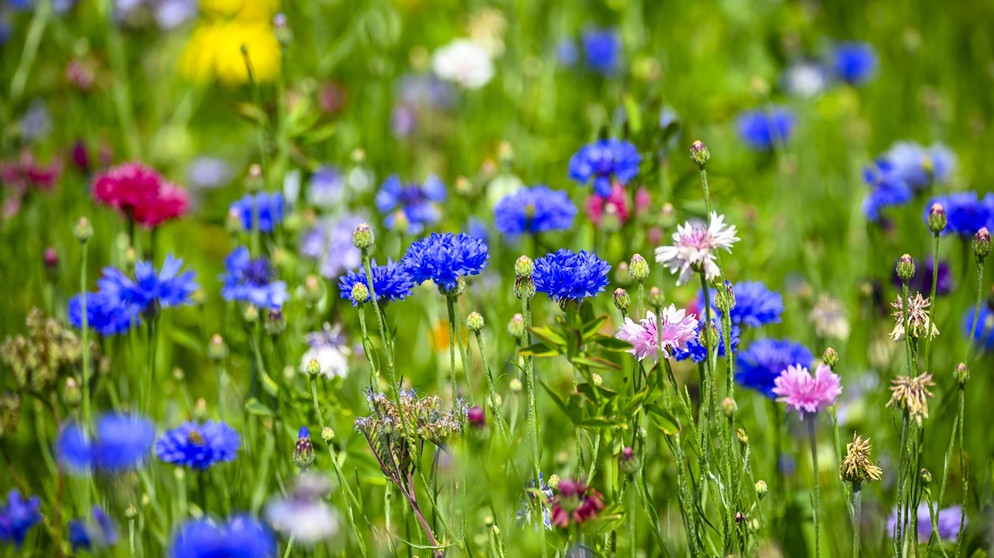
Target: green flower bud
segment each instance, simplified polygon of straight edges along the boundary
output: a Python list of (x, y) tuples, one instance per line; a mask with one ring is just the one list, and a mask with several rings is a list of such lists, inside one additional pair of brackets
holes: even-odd
[(363, 304), (369, 300), (370, 296), (367, 286), (365, 284), (356, 282), (353, 286), (351, 292), (351, 297), (353, 301), (357, 304)]
[(973, 241), (973, 252), (978, 263), (982, 263), (991, 252), (991, 239), (989, 231), (986, 227), (982, 227), (975, 235)]
[(633, 475), (638, 472), (641, 464), (639, 459), (631, 447), (627, 446), (620, 451), (619, 460), (620, 469), (627, 475)]
[(212, 336), (208, 345), (208, 355), (211, 360), (215, 362), (223, 361), (228, 355), (228, 349), (221, 335), (216, 334)]
[(335, 433), (332, 428), (326, 426), (322, 428), (321, 437), (324, 442), (329, 443), (335, 438)]
[(955, 369), (953, 375), (957, 385), (963, 388), (970, 379), (970, 373), (965, 363), (959, 363)]
[(470, 313), (467, 317), (467, 326), (469, 330), (474, 332), (478, 332), (483, 329), (485, 324), (483, 316), (476, 311)]
[(833, 370), (835, 370), (839, 360), (837, 353), (832, 347), (827, 347), (823, 355), (822, 361)]
[(316, 303), (323, 297), (324, 291), (321, 281), (316, 275), (310, 274), (305, 279), (303, 284), (305, 300), (312, 303)]
[(730, 283), (726, 281), (724, 284), (716, 284), (715, 307), (724, 314), (729, 312), (735, 307), (736, 301), (733, 289)]
[(613, 295), (614, 303), (617, 309), (623, 312), (627, 311), (630, 306), (631, 301), (629, 295), (625, 289), (619, 288), (615, 290)]
[(74, 236), (81, 244), (85, 244), (93, 235), (93, 229), (92, 225), (86, 217), (81, 217), (74, 226), (73, 231)]
[(903, 281), (906, 285), (915, 274), (915, 265), (913, 260), (909, 254), (902, 255), (897, 264), (896, 269), (899, 278)]
[(509, 388), (513, 393), (517, 393), (521, 392), (522, 388), (523, 388), (522, 383), (518, 378), (513, 378), (509, 383)]
[(924, 468), (919, 471), (919, 477), (923, 486), (928, 487), (932, 482), (933, 478), (931, 473), (926, 469)]
[(536, 294), (536, 289), (534, 280), (530, 275), (526, 276), (519, 276), (516, 277), (514, 285), (514, 293), (517, 298), (522, 299), (531, 299)]
[(525, 277), (531, 277), (534, 271), (534, 263), (528, 256), (522, 255), (516, 260), (515, 267), (515, 272), (516, 276), (524, 278)]
[(721, 405), (721, 410), (725, 417), (730, 419), (733, 418), (737, 411), (737, 404), (734, 399), (727, 397), (722, 400)]
[(623, 261), (618, 263), (614, 270), (613, 277), (615, 283), (624, 287), (630, 285), (632, 281), (630, 269), (628, 262)]
[(374, 241), (374, 236), (368, 224), (362, 222), (355, 230), (353, 234), (353, 245), (361, 250), (366, 249), (373, 245)]
[(937, 236), (943, 232), (947, 225), (947, 216), (941, 203), (936, 202), (931, 205), (928, 217), (928, 227), (933, 234)]
[(524, 322), (523, 317), (520, 313), (516, 313), (510, 320), (508, 324), (508, 332), (513, 338), (518, 339), (522, 338), (524, 331)]
[(294, 449), (292, 459), (293, 463), (303, 470), (308, 468), (315, 461), (315, 456), (312, 444), (307, 427), (301, 427)]
[(248, 305), (243, 312), (243, 317), (245, 321), (249, 323), (253, 323), (257, 321), (259, 317), (259, 312), (257, 308), (253, 305)]
[(710, 158), (710, 154), (706, 145), (701, 140), (695, 140), (692, 144), (690, 152), (690, 159), (702, 169), (706, 166)]
[(768, 486), (766, 482), (762, 480), (760, 480), (755, 483), (755, 488), (756, 494), (758, 499), (761, 500), (765, 497), (768, 492)]
[(246, 178), (245, 185), (246, 191), (253, 193), (262, 190), (264, 183), (264, 179), (262, 170), (259, 164), (252, 164), (249, 168), (248, 174)]
[(649, 290), (647, 298), (649, 305), (653, 308), (661, 308), (665, 302), (665, 297), (662, 292), (658, 287), (653, 287)]
[(305, 368), (306, 373), (312, 378), (316, 378), (321, 372), (321, 367), (320, 362), (316, 359), (311, 359), (307, 364)]
[(644, 281), (650, 274), (649, 266), (645, 258), (638, 254), (632, 255), (630, 266), (630, 277), (636, 281)]
[(264, 324), (264, 328), (267, 334), (274, 337), (280, 335), (286, 328), (286, 320), (283, 312), (279, 309), (271, 309), (267, 312)]

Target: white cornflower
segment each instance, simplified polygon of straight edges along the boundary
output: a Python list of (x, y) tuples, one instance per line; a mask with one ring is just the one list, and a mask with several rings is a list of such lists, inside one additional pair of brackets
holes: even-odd
[(275, 530), (292, 537), (294, 541), (309, 546), (321, 541), (335, 536), (340, 532), (340, 521), (337, 512), (323, 500), (329, 489), (326, 481), (313, 474), (305, 474), (298, 481), (296, 488), (288, 497), (270, 501), (265, 507), (265, 517)]
[(478, 44), (466, 39), (457, 39), (436, 50), (432, 58), (432, 67), (435, 74), (441, 79), (455, 83), (467, 89), (477, 89), (487, 84), (492, 78), (495, 72), (493, 63), (487, 50)]
[(733, 244), (740, 239), (736, 236), (736, 226), (724, 224), (724, 217), (712, 211), (710, 226), (697, 222), (688, 222), (679, 226), (673, 236), (674, 245), (657, 247), (655, 253), (656, 261), (663, 264), (673, 273), (679, 273), (677, 285), (686, 284), (692, 277), (694, 272), (703, 270), (708, 280), (712, 281), (719, 276), (719, 269), (716, 263), (715, 253), (719, 248), (730, 252)]

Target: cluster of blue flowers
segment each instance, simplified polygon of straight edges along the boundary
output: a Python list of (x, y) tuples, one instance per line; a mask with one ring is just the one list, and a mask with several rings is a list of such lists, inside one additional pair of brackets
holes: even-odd
[(276, 542), (270, 530), (261, 522), (249, 516), (239, 515), (221, 523), (211, 519), (197, 519), (188, 521), (179, 528), (173, 539), (170, 550), (170, 558), (205, 558), (220, 557), (243, 558), (270, 558), (276, 555)]
[(357, 216), (345, 215), (338, 218), (324, 218), (317, 221), (314, 226), (303, 234), (300, 244), (300, 254), (318, 262), (318, 272), (327, 279), (337, 279), (343, 272), (356, 267), (361, 263), (361, 253), (353, 244), (352, 237), (354, 230), (366, 220)]
[[(402, 300), (411, 294), (414, 285), (414, 281), (405, 264), (388, 260), (387, 265), (378, 266), (374, 259), (371, 263), (373, 286), (375, 293), (375, 300), (372, 293), (369, 293), (370, 299), (376, 302)], [(364, 268), (360, 266), (357, 271), (351, 271), (341, 277), (338, 284), (341, 298), (351, 301), (354, 307), (358, 303), (352, 298), (353, 287), (357, 284), (368, 285), (368, 279)]]
[(441, 216), (437, 203), (445, 200), (447, 196), (446, 188), (443, 182), (434, 175), (429, 175), (423, 184), (411, 183), (405, 184), (395, 175), (388, 178), (376, 195), (375, 201), (378, 211), (385, 214), (384, 226), (389, 229), (395, 229), (408, 234), (420, 234), (425, 226), (437, 222)]
[(226, 271), (219, 277), (223, 283), (221, 294), (226, 300), (246, 302), (264, 309), (279, 308), (289, 297), (285, 282), (276, 280), (274, 269), (268, 259), (262, 258), (252, 259), (247, 248), (239, 247), (226, 257), (225, 262)]
[(858, 85), (866, 83), (874, 77), (877, 67), (877, 58), (876, 53), (872, 46), (866, 43), (856, 42), (848, 42), (835, 44), (829, 52), (831, 72), (838, 79), (853, 85)]
[(981, 199), (975, 191), (950, 194), (934, 198), (928, 203), (925, 212), (925, 218), (926, 224), (932, 204), (937, 202), (941, 204), (947, 217), (947, 227), (943, 233), (953, 233), (963, 237), (971, 237), (982, 228), (986, 227), (989, 231), (994, 230), (994, 194), (988, 193)]
[[(134, 280), (115, 268), (110, 267), (103, 269), (103, 276), (98, 282), (98, 291), (86, 294), (87, 326), (105, 336), (123, 333), (139, 323), (142, 315), (156, 315), (160, 308), (173, 307), (192, 303), (192, 295), (199, 286), (194, 282), (195, 272), (181, 272), (183, 261), (168, 254), (160, 272), (156, 272), (152, 262), (144, 261), (136, 263)], [(68, 321), (75, 327), (82, 327), (82, 295), (76, 295), (70, 299), (68, 306)]]
[(603, 291), (608, 283), (608, 276), (611, 266), (592, 252), (582, 251), (576, 252), (566, 249), (562, 249), (535, 260), (533, 278), (537, 292), (547, 293), (549, 297), (558, 302), (572, 301), (581, 302), (585, 298)]
[(11, 542), (19, 548), (23, 543), (28, 531), (35, 525), (42, 521), (43, 517), (40, 511), (40, 500), (37, 496), (28, 498), (23, 497), (17, 489), (8, 492), (7, 503), (0, 510), (0, 541)]
[(284, 216), (284, 199), (282, 193), (275, 193), (259, 192), (254, 196), (247, 194), (240, 200), (233, 203), (230, 207), (230, 212), (238, 216), (244, 230), (248, 231), (252, 230), (257, 216), (258, 220), (258, 230), (265, 233), (270, 233), (274, 231), (276, 226), (282, 223)]
[(877, 221), (881, 216), (880, 211), (887, 207), (903, 205), (911, 201), (916, 193), (924, 190), (934, 183), (947, 183), (955, 168), (956, 161), (954, 155), (945, 147), (937, 144), (930, 147), (924, 147), (912, 142), (897, 142), (863, 171), (864, 180), (871, 189), (864, 201), (863, 210), (868, 220)]
[(771, 150), (775, 145), (786, 143), (791, 137), (796, 125), (796, 118), (792, 112), (783, 107), (775, 106), (768, 109), (760, 109), (747, 111), (740, 113), (737, 119), (737, 129), (742, 140), (751, 148), (762, 151)]
[(155, 444), (155, 452), (159, 459), (165, 462), (200, 470), (206, 469), (220, 462), (230, 462), (235, 459), (241, 444), (240, 436), (234, 429), (222, 422), (207, 421), (201, 424), (187, 422), (176, 428), (166, 432)]
[(70, 471), (74, 473), (85, 473), (96, 470), (111, 473), (115, 473), (134, 469), (144, 463), (151, 450), (155, 437), (155, 427), (150, 421), (138, 415), (109, 413), (96, 418), (93, 435), (88, 434), (82, 425), (74, 423), (65, 427), (58, 437), (57, 444), (59, 462)]
[(557, 230), (566, 230), (572, 227), (574, 217), (577, 212), (576, 206), (571, 202), (566, 192), (551, 190), (543, 185), (530, 188), (524, 188), (501, 199), (494, 208), (494, 223), (498, 231), (509, 236), (517, 236), (523, 234), (535, 234)]
[(634, 145), (626, 141), (611, 138), (598, 140), (597, 142), (583, 146), (570, 158), (568, 174), (569, 178), (581, 184), (586, 184), (593, 178), (594, 192), (598, 195), (605, 197), (610, 196), (612, 178), (624, 186), (638, 174), (641, 157)]

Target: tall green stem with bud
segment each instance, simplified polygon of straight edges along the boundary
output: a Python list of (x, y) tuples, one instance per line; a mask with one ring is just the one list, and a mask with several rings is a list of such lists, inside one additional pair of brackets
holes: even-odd
[(89, 430), (91, 423), (90, 377), (91, 363), (89, 341), (89, 329), (87, 305), (87, 278), (88, 242), (93, 233), (92, 226), (86, 218), (80, 218), (74, 228), (74, 234), (81, 246), (81, 264), (80, 278), (81, 290), (80, 301), (82, 326), (81, 330), (82, 348), (82, 418), (84, 429)]

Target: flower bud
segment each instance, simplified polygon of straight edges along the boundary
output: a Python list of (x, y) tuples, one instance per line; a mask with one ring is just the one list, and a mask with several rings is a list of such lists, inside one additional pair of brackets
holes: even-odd
[(467, 326), (469, 330), (474, 332), (478, 332), (483, 329), (485, 324), (483, 316), (476, 311), (470, 313), (467, 317)]
[(75, 237), (81, 244), (85, 244), (93, 235), (93, 229), (92, 225), (86, 217), (81, 217), (74, 226), (73, 231)]
[(640, 461), (630, 446), (626, 446), (621, 451), (619, 458), (620, 469), (626, 474), (633, 475), (640, 469)]
[(623, 312), (627, 311), (630, 306), (631, 301), (628, 293), (623, 288), (619, 288), (615, 290), (613, 295), (614, 303), (617, 309)]
[(548, 486), (554, 490), (558, 489), (560, 481), (560, 477), (556, 474), (552, 474), (549, 478), (548, 483), (547, 481)]
[(322, 440), (326, 443), (330, 443), (335, 437), (335, 433), (332, 428), (326, 426), (322, 428), (321, 435)]
[(136, 507), (133, 503), (129, 503), (126, 507), (124, 511), (125, 516), (129, 521), (134, 519), (138, 517), (138, 512)]
[(963, 388), (970, 379), (970, 373), (965, 363), (959, 363), (955, 369), (953, 375), (957, 385)]
[(374, 236), (368, 224), (362, 222), (355, 230), (353, 234), (353, 245), (360, 250), (366, 249), (373, 245), (374, 241)]
[(931, 205), (927, 221), (930, 231), (935, 235), (941, 234), (945, 229), (947, 225), (947, 217), (944, 209), (941, 203), (936, 202)]
[(515, 272), (516, 276), (524, 278), (525, 277), (531, 277), (534, 271), (534, 263), (528, 256), (522, 255), (515, 261)]
[(654, 308), (661, 308), (665, 301), (665, 297), (662, 292), (658, 287), (652, 287), (648, 293), (647, 299), (650, 306)]
[(724, 284), (717, 283), (714, 303), (717, 309), (724, 314), (728, 313), (735, 307), (736, 301), (734, 291), (730, 282), (725, 281)]
[(323, 288), (320, 280), (315, 274), (309, 274), (305, 279), (303, 284), (304, 288), (304, 296), (306, 300), (312, 303), (318, 302), (323, 297)]
[(520, 313), (516, 313), (510, 320), (508, 324), (508, 332), (514, 339), (520, 339), (524, 333), (524, 322), (523, 317)]
[(746, 444), (750, 441), (744, 429), (738, 428), (736, 432), (737, 437), (741, 443)]
[(924, 468), (919, 471), (919, 477), (923, 487), (928, 487), (932, 482), (933, 478), (931, 473), (926, 469)]
[(768, 492), (768, 487), (766, 481), (760, 480), (755, 483), (755, 488), (756, 494), (758, 499), (761, 500), (765, 497)]
[(717, 349), (720, 343), (720, 339), (716, 325), (712, 322), (702, 325), (699, 335), (699, 343), (707, 349)]
[(228, 349), (221, 335), (215, 333), (210, 340), (208, 346), (208, 357), (215, 363), (223, 361), (228, 355)]
[(62, 395), (63, 402), (71, 406), (78, 404), (82, 399), (80, 386), (75, 379), (70, 377), (66, 379)]
[(514, 393), (519, 393), (522, 389), (522, 382), (517, 378), (513, 378), (509, 383), (509, 389)]
[(630, 270), (631, 278), (637, 281), (643, 281), (648, 277), (650, 272), (648, 264), (644, 257), (639, 254), (636, 254), (631, 257)]
[(44, 249), (43, 258), (43, 263), (46, 271), (49, 275), (53, 275), (57, 271), (59, 258), (58, 253), (53, 247), (48, 247)]
[(827, 347), (823, 355), (822, 361), (834, 371), (838, 363), (838, 356), (836, 351), (831, 347)]
[(982, 263), (991, 252), (991, 240), (989, 230), (985, 227), (980, 228), (974, 236), (972, 247), (973, 247), (973, 251), (978, 263)]
[(271, 309), (267, 312), (264, 323), (264, 328), (267, 334), (271, 336), (279, 336), (286, 328), (286, 320), (283, 313), (280, 309), (277, 308)]
[(592, 381), (595, 386), (599, 387), (603, 385), (603, 377), (596, 373), (593, 373), (591, 376)]
[(249, 323), (253, 323), (257, 321), (259, 317), (259, 313), (258, 308), (253, 305), (249, 305), (244, 309), (243, 316), (244, 320)]
[(309, 429), (305, 426), (300, 429), (293, 453), (292, 459), (293, 463), (303, 470), (307, 469), (315, 460), (315, 456), (312, 443), (309, 434)]
[(467, 419), (470, 425), (475, 428), (482, 428), (486, 426), (486, 418), (484, 409), (479, 406), (473, 406), (468, 409), (467, 414)]
[(690, 159), (702, 169), (706, 166), (710, 158), (709, 150), (703, 142), (699, 140), (695, 140), (692, 144), (690, 152)]
[(227, 213), (226, 224), (226, 230), (229, 234), (236, 235), (242, 231), (242, 223), (239, 211), (236, 209), (232, 209)]
[(248, 174), (245, 181), (245, 189), (250, 193), (258, 192), (264, 187), (264, 179), (261, 167), (259, 164), (252, 163), (249, 168)]
[(534, 280), (530, 275), (524, 276), (520, 275), (516, 277), (514, 285), (514, 294), (519, 299), (530, 299), (535, 296), (536, 290)]
[(357, 282), (353, 286), (351, 292), (351, 299), (357, 304), (363, 304), (369, 300), (370, 296), (367, 286), (365, 284)]
[(289, 28), (286, 15), (282, 12), (276, 14), (273, 19), (273, 24), (274, 34), (277, 41), (282, 47), (288, 46), (292, 40), (292, 32)]
[(630, 268), (628, 262), (621, 261), (615, 267), (613, 278), (615, 283), (624, 286), (628, 286), (632, 282)]
[(316, 378), (321, 372), (321, 366), (320, 362), (316, 359), (311, 359), (307, 364), (305, 368), (306, 373), (311, 377)]
[(906, 285), (915, 274), (915, 265), (913, 260), (910, 255), (904, 253), (899, 260), (896, 267), (897, 274), (903, 283)]
[(730, 419), (733, 418), (737, 411), (737, 404), (733, 398), (727, 397), (722, 400), (721, 405), (721, 410), (725, 417)]

